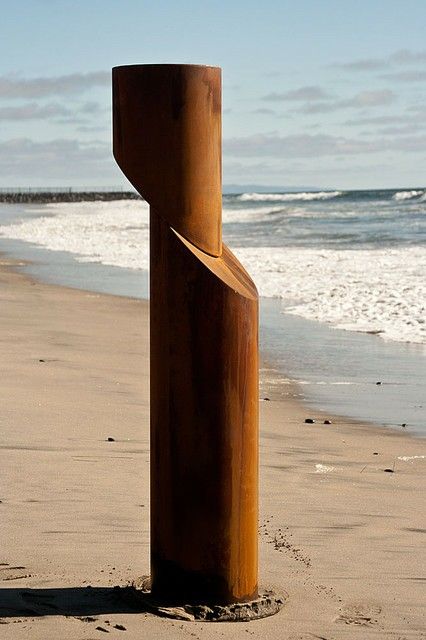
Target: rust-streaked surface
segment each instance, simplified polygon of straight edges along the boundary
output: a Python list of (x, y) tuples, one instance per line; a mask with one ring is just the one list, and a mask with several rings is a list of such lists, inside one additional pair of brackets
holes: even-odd
[(188, 65), (152, 65), (114, 68), (113, 74), (114, 100), (114, 154), (122, 170), (151, 206), (150, 236), (151, 392), (151, 561), (152, 593), (166, 602), (227, 603), (251, 600), (257, 596), (258, 446), (258, 298), (256, 288), (243, 267), (221, 241), (221, 159), (220, 69)]
[(137, 190), (176, 231), (202, 250), (216, 256), (221, 254), (221, 76), (219, 68), (191, 65), (132, 65), (113, 69), (114, 149), (115, 159), (126, 176)]

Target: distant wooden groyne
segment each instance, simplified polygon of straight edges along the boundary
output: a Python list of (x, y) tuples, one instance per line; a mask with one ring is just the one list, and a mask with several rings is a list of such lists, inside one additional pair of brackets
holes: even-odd
[(133, 191), (93, 189), (82, 190), (72, 189), (46, 189), (40, 188), (40, 190), (32, 188), (28, 189), (0, 189), (0, 202), (14, 204), (26, 203), (33, 204), (45, 204), (61, 202), (105, 201), (123, 200), (132, 199), (141, 199), (140, 195)]

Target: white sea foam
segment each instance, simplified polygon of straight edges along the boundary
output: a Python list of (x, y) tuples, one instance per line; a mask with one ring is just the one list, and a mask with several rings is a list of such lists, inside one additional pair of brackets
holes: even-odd
[(258, 248), (234, 248), (235, 253), (256, 281), (261, 295), (268, 297), (279, 297), (284, 299), (286, 312), (323, 322), (342, 329), (375, 333), (386, 339), (405, 342), (426, 343), (426, 249), (422, 247), (385, 249), (348, 250), (262, 247)]
[(321, 473), (323, 474), (331, 472), (335, 469), (335, 467), (329, 466), (319, 463), (315, 465), (316, 474), (317, 473)]
[(412, 199), (417, 197), (426, 195), (426, 193), (422, 190), (409, 190), (405, 191), (401, 191), (394, 194), (393, 199), (400, 201)]
[(59, 203), (45, 206), (42, 210), (50, 215), (32, 219), (8, 226), (0, 226), (0, 236), (34, 243), (51, 250), (72, 252), (80, 262), (95, 262), (133, 269), (148, 269), (149, 263), (148, 245), (149, 241), (149, 205), (144, 201), (125, 200), (121, 201), (103, 202)]
[(342, 195), (342, 191), (322, 191), (318, 192), (306, 192), (284, 193), (280, 194), (274, 193), (245, 193), (238, 197), (240, 201), (280, 201), (284, 202), (303, 201), (326, 200), (334, 198)]
[(414, 455), (412, 456), (398, 456), (398, 459), (404, 461), (408, 462), (409, 461), (411, 462), (416, 459), (425, 459), (426, 457), (425, 455)]
[[(286, 312), (327, 323), (342, 329), (375, 333), (386, 339), (407, 342), (426, 343), (426, 248), (417, 246), (412, 247), (348, 250), (290, 247), (231, 247), (253, 277), (262, 296), (283, 298)], [(133, 269), (148, 269), (149, 260), (148, 239), (148, 205), (141, 201), (120, 201), (53, 204), (42, 209), (47, 215), (0, 228), (1, 236), (38, 244), (52, 250), (60, 250), (74, 253), (78, 261), (95, 262)]]

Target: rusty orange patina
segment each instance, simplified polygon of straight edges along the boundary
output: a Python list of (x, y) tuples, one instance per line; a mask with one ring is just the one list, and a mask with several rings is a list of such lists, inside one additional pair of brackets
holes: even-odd
[(151, 206), (150, 234), (151, 394), (151, 571), (153, 595), (168, 603), (184, 602), (225, 604), (248, 601), (257, 597), (258, 447), (258, 297), (256, 288), (245, 270), (221, 240), (221, 73), (219, 68), (189, 65), (137, 65), (113, 69), (114, 122), (114, 155), (121, 169)]

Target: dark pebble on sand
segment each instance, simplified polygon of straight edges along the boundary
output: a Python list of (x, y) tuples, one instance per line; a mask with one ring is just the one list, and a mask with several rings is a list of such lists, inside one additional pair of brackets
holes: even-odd
[(97, 630), (107, 633), (108, 633), (110, 632), (106, 629), (100, 626), (97, 626), (96, 629)]
[(263, 400), (266, 401), (270, 401), (270, 398), (268, 397), (264, 397)]
[(46, 361), (43, 359), (39, 359), (40, 364), (41, 363), (44, 363)]
[(324, 420), (324, 424), (328, 424), (326, 425), (332, 424), (331, 421), (332, 420), (326, 419)]
[(379, 453), (377, 452), (373, 452), (373, 455), (379, 455)]
[(115, 626), (114, 624), (114, 628), (122, 631), (126, 631), (127, 630), (124, 626), (120, 624), (116, 624)]
[(407, 426), (406, 423), (402, 423), (401, 426), (401, 427), (405, 428)]
[(384, 471), (385, 472), (390, 473), (394, 473), (394, 469), (389, 468), (385, 468)]
[(307, 418), (303, 421), (308, 424), (312, 424), (315, 423), (315, 420), (311, 418)]
[(107, 440), (109, 442), (113, 442), (116, 440), (112, 437), (108, 437)]
[(376, 385), (380, 385), (383, 383), (381, 381), (377, 381), (376, 384)]

